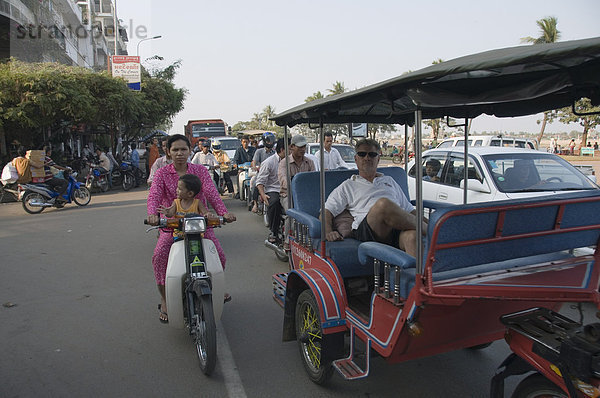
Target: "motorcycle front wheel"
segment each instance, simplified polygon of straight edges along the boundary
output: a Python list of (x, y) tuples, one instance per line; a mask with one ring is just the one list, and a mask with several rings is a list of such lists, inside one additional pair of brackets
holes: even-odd
[(134, 177), (132, 173), (131, 172), (127, 172), (123, 174), (123, 179), (122, 186), (125, 192), (126, 191), (127, 191), (134, 187)]
[(73, 200), (77, 205), (81, 206), (85, 206), (90, 203), (91, 199), (91, 194), (88, 188), (82, 186), (79, 188), (74, 190), (72, 196)]
[(216, 335), (216, 326), (212, 303), (212, 298), (209, 294), (199, 297), (194, 294), (194, 310), (195, 310), (193, 327), (195, 332), (195, 341), (200, 368), (205, 375), (210, 375), (214, 370), (216, 363), (217, 350)]
[(41, 213), (44, 209), (44, 207), (38, 206), (32, 206), (30, 202), (33, 201), (37, 202), (42, 203), (46, 201), (44, 197), (40, 194), (35, 192), (29, 192), (23, 197), (22, 204), (23, 207), (26, 212), (32, 214), (36, 214)]

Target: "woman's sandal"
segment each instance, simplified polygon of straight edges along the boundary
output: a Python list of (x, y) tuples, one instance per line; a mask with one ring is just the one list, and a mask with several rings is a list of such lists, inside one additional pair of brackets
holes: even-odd
[(230, 302), (232, 300), (232, 296), (228, 293), (225, 293), (224, 296), (224, 303)]
[(159, 317), (159, 321), (162, 323), (168, 323), (168, 314), (161, 309), (161, 304), (158, 304)]

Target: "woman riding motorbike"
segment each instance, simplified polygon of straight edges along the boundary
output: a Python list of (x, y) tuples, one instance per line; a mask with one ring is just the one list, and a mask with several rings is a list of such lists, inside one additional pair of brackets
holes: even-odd
[[(210, 203), (217, 214), (224, 217), (227, 222), (235, 221), (235, 216), (229, 212), (222, 201), (218, 192), (212, 181), (209, 173), (204, 166), (189, 163), (188, 159), (191, 152), (191, 144), (185, 136), (178, 134), (169, 137), (167, 144), (167, 151), (173, 162), (157, 170), (151, 186), (147, 201), (148, 225), (158, 225), (159, 217), (157, 210), (159, 206), (167, 207), (171, 205), (176, 196), (177, 184), (179, 177), (185, 174), (196, 174), (202, 182), (202, 191), (195, 197), (205, 204)], [(172, 231), (165, 231), (161, 230), (159, 236), (152, 259), (156, 282), (161, 296), (160, 318), (163, 322), (167, 320), (167, 311), (165, 293), (165, 277), (169, 253), (173, 240)], [(225, 255), (221, 246), (212, 229), (207, 229), (204, 236), (213, 241), (218, 252), (223, 267), (225, 267)]]

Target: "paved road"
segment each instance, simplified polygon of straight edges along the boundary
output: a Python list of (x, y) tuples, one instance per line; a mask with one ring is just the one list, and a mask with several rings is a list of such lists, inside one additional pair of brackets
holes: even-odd
[(488, 395), (489, 381), (496, 367), (509, 352), (502, 340), (481, 351), (464, 350), (390, 366), (380, 358), (372, 360), (370, 377), (347, 383), (336, 374), (328, 388), (316, 386), (306, 379), (295, 342), (281, 343), (282, 310), (271, 299), (271, 275), (288, 269), (262, 244), (266, 231), (258, 217), (246, 211), (240, 201), (226, 200), (228, 207), (238, 215), (238, 222), (217, 231), (227, 255), (227, 286), (234, 299), (225, 308), (219, 333), (219, 358), (216, 373), (208, 379), (198, 369), (194, 348), (189, 337), (183, 332), (159, 323), (156, 308), (158, 301), (150, 260), (156, 234), (144, 234), (145, 191), (116, 192), (93, 196), (91, 205), (83, 208), (71, 204), (62, 210), (50, 209), (39, 215), (27, 215), (18, 203), (0, 204), (0, 303), (5, 305), (0, 308), (0, 397), (105, 397), (109, 396), (154, 397), (195, 395), (205, 397), (435, 397), (484, 397)]

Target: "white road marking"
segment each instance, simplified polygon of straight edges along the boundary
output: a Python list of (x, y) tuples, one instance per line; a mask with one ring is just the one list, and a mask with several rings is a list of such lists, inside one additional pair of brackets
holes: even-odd
[(245, 398), (247, 397), (232, 354), (222, 323), (218, 320), (217, 327), (217, 350), (218, 356), (217, 363), (222, 373), (229, 398)]

